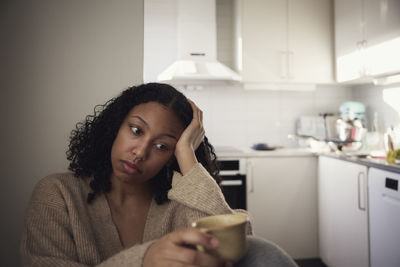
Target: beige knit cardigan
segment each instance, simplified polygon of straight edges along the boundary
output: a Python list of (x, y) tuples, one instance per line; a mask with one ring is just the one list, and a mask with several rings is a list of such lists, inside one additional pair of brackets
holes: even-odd
[(184, 176), (178, 173), (173, 176), (172, 188), (167, 195), (171, 201), (158, 206), (153, 198), (146, 220), (142, 243), (128, 248), (124, 248), (119, 237), (118, 230), (113, 222), (109, 206), (104, 194), (98, 195), (90, 205), (86, 201), (90, 188), (90, 178), (83, 179), (74, 177), (72, 173), (56, 174), (44, 178), (35, 186), (28, 208), (21, 243), (21, 258), (22, 266), (55, 266), (59, 267), (64, 266), (72, 267), (77, 266), (97, 266), (101, 267), (116, 266), (142, 266), (143, 257), (147, 249), (153, 242), (166, 234), (181, 228), (188, 228), (192, 221), (204, 216), (245, 211), (234, 211), (228, 206), (218, 186), (214, 180), (202, 165), (198, 163)]

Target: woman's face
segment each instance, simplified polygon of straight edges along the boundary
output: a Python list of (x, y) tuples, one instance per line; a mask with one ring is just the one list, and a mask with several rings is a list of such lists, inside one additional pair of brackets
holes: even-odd
[(147, 182), (159, 172), (165, 165), (173, 160), (174, 153), (176, 144), (184, 129), (183, 124), (171, 110), (171, 109), (157, 102), (148, 102), (136, 106), (132, 108), (122, 123), (112, 147), (111, 155), (111, 159), (113, 171), (113, 177), (123, 182), (133, 184)]

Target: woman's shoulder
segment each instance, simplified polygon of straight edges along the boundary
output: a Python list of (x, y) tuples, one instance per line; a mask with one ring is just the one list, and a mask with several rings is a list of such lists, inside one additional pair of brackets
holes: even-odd
[(88, 193), (90, 190), (89, 182), (90, 184), (90, 178), (86, 177), (76, 177), (73, 173), (69, 172), (63, 173), (57, 173), (49, 175), (39, 180), (34, 189), (32, 195), (31, 202), (35, 202), (44, 203), (52, 205), (62, 205), (66, 198), (86, 198)]

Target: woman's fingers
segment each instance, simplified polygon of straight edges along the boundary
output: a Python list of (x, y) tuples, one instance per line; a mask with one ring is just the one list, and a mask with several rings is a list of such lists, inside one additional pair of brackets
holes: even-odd
[(211, 249), (216, 249), (219, 245), (219, 241), (213, 236), (209, 234), (201, 232), (200, 230), (193, 228), (186, 228), (188, 229), (184, 229), (171, 233), (169, 236), (170, 240), (174, 243), (178, 245), (190, 245), (194, 246), (197, 245), (201, 245)]
[(202, 124), (203, 118), (203, 114), (202, 110), (192, 101), (193, 100), (187, 99), (191, 106), (193, 111), (193, 119), (198, 121), (200, 124), (201, 126)]
[(193, 148), (196, 150), (203, 140), (205, 135), (205, 131), (203, 125), (203, 114), (202, 110), (200, 110), (194, 102), (189, 99), (188, 100), (188, 101), (192, 107), (193, 113), (193, 117), (192, 121), (188, 127), (189, 128), (194, 128), (197, 130), (196, 134), (193, 139)]
[(215, 266), (215, 267), (220, 265), (220, 260), (213, 256), (204, 252), (203, 252), (193, 249), (182, 247), (177, 247), (177, 249), (172, 249), (174, 250), (169, 251), (167, 258), (169, 260), (173, 262), (177, 262), (185, 264), (188, 264), (196, 266), (212, 267)]
[(189, 145), (195, 150), (196, 150), (203, 140), (205, 135), (205, 131), (203, 127), (203, 123), (202, 121), (203, 117), (203, 113), (197, 106), (194, 102), (189, 99), (188, 100), (188, 101), (192, 107), (193, 113), (193, 118), (191, 122), (185, 130), (182, 135), (181, 138), (184, 142), (182, 143), (185, 143)]
[(200, 232), (198, 229), (190, 228), (170, 233), (154, 243), (150, 247), (146, 253), (144, 259), (144, 266), (201, 266), (206, 266), (215, 267), (220, 266), (221, 262), (218, 258), (204, 252), (199, 251), (195, 249), (196, 245), (201, 245), (207, 248), (217, 248), (219, 244), (218, 240), (214, 237), (208, 234)]
[(185, 128), (180, 137), (176, 145), (175, 150), (175, 156), (178, 162), (181, 171), (184, 176), (198, 161), (196, 157), (195, 152), (203, 141), (205, 136), (205, 131), (203, 127), (202, 118), (203, 117), (202, 112), (189, 98), (188, 101), (192, 107), (193, 113), (193, 118), (189, 125)]
[(201, 266), (218, 266), (221, 262), (213, 256), (203, 252), (193, 249), (188, 248), (188, 246), (195, 247), (196, 245), (200, 245), (209, 249), (215, 249), (219, 246), (219, 242), (216, 238), (211, 235), (202, 232), (197, 229), (191, 228), (174, 232), (170, 234), (170, 240), (179, 248), (175, 252), (177, 253), (171, 253), (172, 256), (179, 261), (180, 261)]

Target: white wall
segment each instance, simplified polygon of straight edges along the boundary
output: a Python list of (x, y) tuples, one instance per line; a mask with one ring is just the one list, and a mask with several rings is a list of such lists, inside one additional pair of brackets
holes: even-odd
[[(386, 131), (388, 127), (395, 126), (400, 126), (400, 114), (392, 107), (383, 101), (383, 90), (386, 88), (399, 88), (400, 91), (400, 85), (390, 86), (375, 86), (371, 84), (367, 85), (360, 85), (352, 88), (352, 93), (354, 100), (359, 101), (365, 104), (367, 113), (367, 118), (369, 122), (368, 128), (372, 131), (372, 122), (374, 118), (374, 114), (377, 113), (378, 119), (378, 123), (379, 131), (382, 133)], [(399, 106), (396, 110), (400, 110), (400, 100), (397, 105)]]
[(213, 88), (209, 87), (199, 91), (184, 91), (187, 96), (195, 101), (204, 112), (204, 122), (206, 134), (214, 145), (235, 145), (248, 147), (257, 142), (263, 142), (272, 145), (294, 146), (297, 144), (288, 139), (286, 135), (295, 133), (295, 122), (298, 117), (302, 115), (316, 115), (327, 112), (333, 113), (337, 113), (340, 105), (344, 102), (352, 98), (352, 93), (350, 89), (342, 86), (324, 85), (326, 86), (317, 86), (316, 91), (272, 91), (266, 90), (248, 91), (238, 88)]
[(1, 184), (0, 202), (2, 214), (0, 248), (2, 266), (18, 266), (18, 246), (25, 209), (34, 185), (42, 177), (50, 173), (63, 171), (67, 169), (66, 153), (69, 134), (76, 123), (92, 112), (94, 106), (104, 102), (128, 86), (142, 82), (143, 44), (143, 0), (120, 0), (116, 1), (100, 0), (72, 0), (66, 1), (44, 0), (7, 0), (0, 3), (0, 31), (1, 37), (0, 48), (0, 105), (1, 127), (0, 135), (1, 145)]

